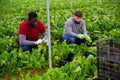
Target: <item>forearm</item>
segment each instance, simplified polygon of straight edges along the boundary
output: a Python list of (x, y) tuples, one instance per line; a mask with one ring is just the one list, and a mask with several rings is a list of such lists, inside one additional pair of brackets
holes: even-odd
[(34, 42), (36, 41), (30, 41), (26, 40), (26, 36), (19, 34), (19, 44), (22, 45), (35, 45)]
[(81, 30), (84, 32), (81, 32), (85, 35), (87, 35), (87, 33), (86, 29)]
[(69, 32), (69, 35), (75, 37), (76, 37), (78, 36), (79, 35), (73, 32)]
[(70, 36), (77, 37), (78, 33), (77, 35), (77, 31), (76, 33), (72, 31), (72, 27), (70, 26), (68, 27), (66, 27), (66, 31)]
[(48, 36), (47, 32), (43, 32), (45, 33), (42, 33), (44, 39), (48, 40)]

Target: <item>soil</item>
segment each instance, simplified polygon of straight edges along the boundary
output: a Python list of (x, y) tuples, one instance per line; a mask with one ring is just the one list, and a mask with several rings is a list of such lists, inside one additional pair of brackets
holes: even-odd
[(3, 78), (3, 80), (9, 80), (9, 78), (8, 74), (5, 74)]
[[(37, 68), (32, 71), (30, 76), (33, 77), (37, 75), (41, 75), (41, 76), (45, 74), (43, 73), (47, 73), (46, 72), (48, 68), (48, 67), (44, 69), (37, 69)], [(2, 79), (5, 80), (10, 80), (8, 79), (13, 77), (20, 78), (25, 78), (25, 77), (27, 73), (27, 72), (26, 70), (23, 74), (23, 75), (22, 77), (19, 73), (17, 74), (11, 75), (5, 74)], [(30, 71), (32, 70), (30, 69), (29, 69)], [(10, 76), (11, 76), (11, 77), (10, 78)]]
[(43, 70), (36, 69), (31, 73), (31, 77), (33, 77), (38, 74), (41, 75), (42, 75), (47, 71)]

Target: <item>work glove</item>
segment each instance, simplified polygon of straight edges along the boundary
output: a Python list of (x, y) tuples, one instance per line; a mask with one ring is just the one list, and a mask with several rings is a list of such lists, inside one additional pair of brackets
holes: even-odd
[(84, 34), (78, 34), (78, 36), (77, 37), (81, 39), (85, 38)]
[(48, 44), (48, 35), (47, 35), (43, 37), (43, 44), (49, 45)]
[(47, 45), (48, 44), (48, 40), (46, 40), (44, 39), (42, 43), (42, 44), (46, 44)]
[(37, 45), (42, 43), (44, 41), (41, 39), (39, 39), (33, 44)]
[(84, 35), (85, 39), (89, 42), (92, 42), (91, 38), (87, 35)]

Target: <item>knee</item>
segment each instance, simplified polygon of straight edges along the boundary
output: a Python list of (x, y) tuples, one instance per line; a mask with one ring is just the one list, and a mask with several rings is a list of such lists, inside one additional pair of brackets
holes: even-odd
[(23, 49), (23, 51), (27, 51), (27, 50), (31, 51), (31, 48), (28, 46), (22, 45), (18, 45), (20, 46), (18, 47)]
[(75, 39), (73, 38), (69, 38), (67, 41), (68, 44), (74, 43), (75, 41)]
[(71, 36), (67, 36), (67, 37), (62, 38), (65, 40), (66, 40), (67, 44), (70, 44), (75, 42), (75, 38)]

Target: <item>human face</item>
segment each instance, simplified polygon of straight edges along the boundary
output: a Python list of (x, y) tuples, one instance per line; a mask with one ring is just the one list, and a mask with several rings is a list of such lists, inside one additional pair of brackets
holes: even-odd
[(83, 17), (78, 17), (74, 15), (74, 19), (77, 24), (79, 24), (82, 18)]
[(33, 19), (29, 20), (29, 24), (31, 27), (35, 27), (36, 26), (38, 22), (38, 18), (37, 17), (35, 18), (31, 18)]

